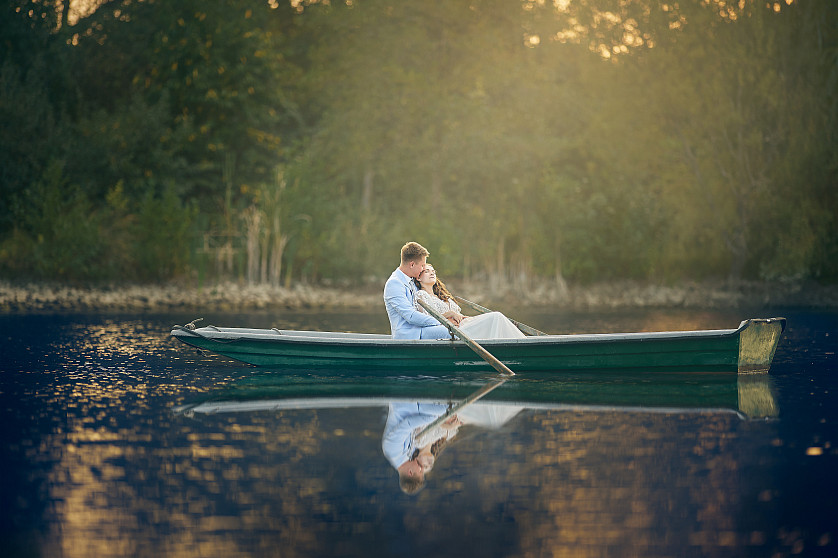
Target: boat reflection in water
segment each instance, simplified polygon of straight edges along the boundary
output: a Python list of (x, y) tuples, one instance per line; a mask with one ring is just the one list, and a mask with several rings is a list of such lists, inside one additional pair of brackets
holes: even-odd
[(285, 374), (267, 373), (250, 376), (216, 392), (211, 398), (192, 404), (178, 407), (175, 412), (189, 414), (295, 409), (339, 408), (387, 406), (390, 401), (440, 403), (448, 406), (464, 403), (477, 406), (501, 403), (529, 409), (555, 409), (623, 410), (655, 412), (712, 411), (738, 413), (743, 419), (776, 418), (779, 413), (775, 398), (772, 377), (766, 373), (743, 374), (729, 373), (682, 373), (622, 374), (618, 371), (606, 372), (546, 374), (531, 373), (504, 380), (486, 375), (441, 377), (369, 376), (355, 374), (319, 376), (314, 374)]
[(611, 372), (583, 374), (529, 374), (508, 379), (486, 378), (370, 377), (354, 374), (323, 377), (272, 373), (249, 377), (215, 394), (212, 399), (177, 408), (176, 412), (187, 415), (265, 411), (343, 409), (376, 407), (388, 410), (381, 445), (384, 456), (397, 473), (402, 491), (411, 494), (420, 491), (445, 448), (458, 442), (460, 429), (499, 429), (523, 411), (562, 411), (726, 414), (745, 420), (778, 417), (778, 412), (771, 378), (768, 374), (690, 373), (630, 375)]

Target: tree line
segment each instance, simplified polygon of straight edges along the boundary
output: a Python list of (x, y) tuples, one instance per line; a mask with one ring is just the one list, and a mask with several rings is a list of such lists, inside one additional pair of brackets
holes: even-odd
[(381, 280), (397, 265), (398, 248), (409, 239), (426, 245), (443, 277), (589, 282), (616, 279), (675, 281), (687, 279), (838, 280), (838, 4), (829, 0), (659, 2), (655, 0), (518, 0), (331, 1), (185, 0), (178, 2), (113, 0), (87, 4), (5, 0), (0, 23), (0, 271), (7, 278), (90, 282), (240, 279), (254, 283)]

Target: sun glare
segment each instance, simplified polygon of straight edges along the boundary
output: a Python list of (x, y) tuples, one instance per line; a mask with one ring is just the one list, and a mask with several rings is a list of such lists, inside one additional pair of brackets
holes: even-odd
[(64, 0), (69, 9), (69, 12), (67, 16), (67, 21), (71, 26), (76, 24), (81, 19), (90, 15), (98, 9), (101, 5), (105, 4), (108, 0)]

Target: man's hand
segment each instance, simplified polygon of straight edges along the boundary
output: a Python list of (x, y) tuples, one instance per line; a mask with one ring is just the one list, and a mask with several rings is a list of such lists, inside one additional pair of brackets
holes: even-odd
[(463, 423), (456, 414), (454, 414), (440, 425), (442, 428), (449, 431), (459, 428)]
[(442, 315), (447, 318), (454, 326), (459, 326), (462, 321), (464, 316), (452, 310), (449, 310)]

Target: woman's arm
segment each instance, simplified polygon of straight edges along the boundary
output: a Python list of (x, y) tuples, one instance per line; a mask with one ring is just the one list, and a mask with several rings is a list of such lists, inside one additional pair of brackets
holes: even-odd
[[(443, 301), (436, 296), (429, 293), (423, 290), (419, 290), (416, 295), (417, 298), (430, 305), (452, 323), (455, 325), (459, 325), (463, 318), (459, 312), (453, 311), (448, 303)], [(420, 305), (420, 311), (425, 312), (421, 307)]]
[(450, 299), (445, 303), (448, 309), (442, 314), (456, 325), (459, 326), (462, 321), (465, 317), (461, 312), (461, 309), (457, 303), (452, 299)]

